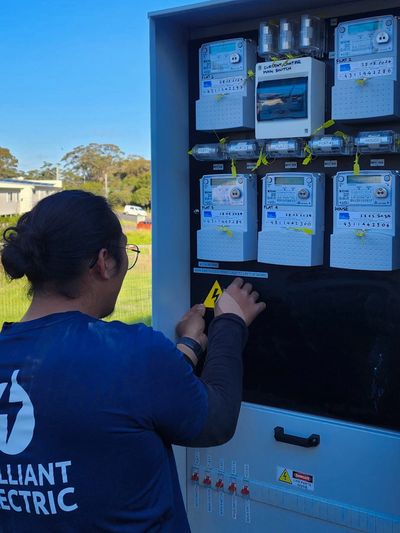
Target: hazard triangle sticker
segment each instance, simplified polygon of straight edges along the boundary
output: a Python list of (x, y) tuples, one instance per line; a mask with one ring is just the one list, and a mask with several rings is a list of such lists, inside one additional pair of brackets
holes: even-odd
[(206, 308), (210, 308), (211, 309), (215, 308), (215, 306), (216, 302), (223, 292), (217, 280), (216, 280), (203, 303)]
[(287, 470), (285, 468), (279, 477), (279, 481), (290, 484), (292, 484), (292, 481), (290, 476)]

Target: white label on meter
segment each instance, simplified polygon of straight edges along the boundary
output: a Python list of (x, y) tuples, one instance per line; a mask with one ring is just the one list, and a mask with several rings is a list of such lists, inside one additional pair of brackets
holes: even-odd
[(362, 212), (336, 212), (336, 227), (341, 228), (347, 228), (368, 230), (373, 229), (392, 229), (392, 214), (383, 212), (364, 213)]
[(235, 93), (243, 89), (245, 77), (239, 76), (235, 77), (220, 79), (214, 79), (208, 80), (203, 82), (202, 91), (202, 95), (210, 95), (230, 93)]
[(388, 76), (393, 74), (393, 58), (391, 57), (377, 59), (342, 63), (339, 65), (337, 77), (339, 80), (362, 79), (384, 76)]

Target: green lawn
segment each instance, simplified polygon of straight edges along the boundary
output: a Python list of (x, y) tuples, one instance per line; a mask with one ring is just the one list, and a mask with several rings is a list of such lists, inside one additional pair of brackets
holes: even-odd
[[(149, 325), (151, 321), (151, 245), (140, 245), (141, 252), (138, 262), (134, 268), (128, 272), (124, 281), (117, 303), (115, 311), (108, 320), (120, 320), (128, 323), (139, 322), (144, 322)], [(5, 321), (18, 321), (24, 313), (29, 304), (29, 300), (27, 296), (28, 285), (26, 279), (20, 280), (8, 281), (2, 269), (0, 269), (0, 325)], [(135, 242), (136, 235), (132, 235), (132, 242)]]

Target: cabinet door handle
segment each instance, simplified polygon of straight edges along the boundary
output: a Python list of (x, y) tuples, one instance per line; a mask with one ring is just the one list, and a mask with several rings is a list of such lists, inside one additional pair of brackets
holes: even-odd
[(309, 448), (318, 446), (320, 443), (320, 435), (316, 434), (312, 434), (308, 437), (301, 437), (293, 435), (285, 434), (285, 431), (283, 427), (278, 426), (274, 428), (274, 436), (276, 441), (294, 445)]

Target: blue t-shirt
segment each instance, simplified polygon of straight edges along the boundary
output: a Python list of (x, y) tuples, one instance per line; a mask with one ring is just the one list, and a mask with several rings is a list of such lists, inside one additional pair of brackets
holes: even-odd
[(179, 486), (171, 445), (196, 437), (201, 432), (207, 417), (207, 394), (204, 384), (194, 375), (191, 367), (172, 343), (161, 334), (143, 325), (128, 325), (118, 322), (107, 323), (77, 312), (65, 312), (51, 315), (32, 321), (4, 326), (0, 336), (0, 533), (51, 532), (160, 532), (183, 533), (189, 530)]

